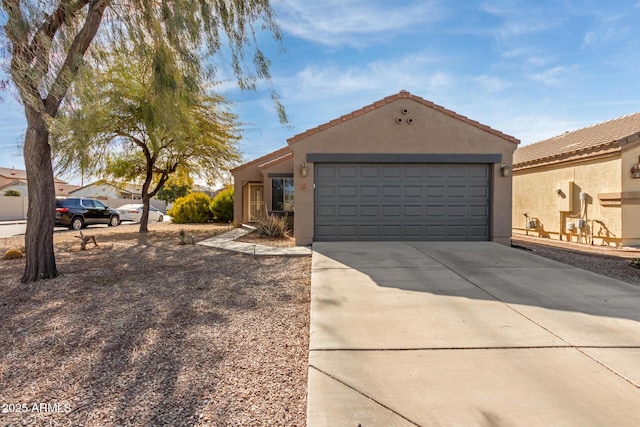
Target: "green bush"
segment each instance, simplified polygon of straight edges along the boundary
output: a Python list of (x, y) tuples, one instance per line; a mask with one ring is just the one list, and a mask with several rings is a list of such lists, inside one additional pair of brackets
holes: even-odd
[(12, 189), (8, 190), (7, 189), (4, 193), (4, 196), (9, 196), (20, 197), (21, 195), (20, 191)]
[(280, 216), (272, 214), (267, 217), (261, 218), (257, 221), (256, 228), (256, 233), (263, 236), (280, 238), (289, 236), (288, 235), (287, 216)]
[(210, 209), (216, 221), (221, 222), (229, 222), (233, 220), (234, 206), (234, 188), (230, 186), (219, 192), (210, 204)]
[(192, 193), (184, 197), (178, 198), (175, 202), (173, 208), (168, 211), (168, 213), (171, 217), (173, 223), (205, 223), (213, 220), (213, 216), (209, 208), (212, 199), (203, 193)]

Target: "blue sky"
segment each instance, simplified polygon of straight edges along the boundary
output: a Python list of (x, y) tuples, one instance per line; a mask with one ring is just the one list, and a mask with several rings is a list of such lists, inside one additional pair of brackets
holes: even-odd
[[(222, 58), (219, 91), (234, 103), (233, 108), (245, 126), (240, 148), (247, 161), (286, 145), (287, 138), (402, 90), (406, 90), (520, 139), (523, 145), (613, 118), (640, 111), (640, 36), (636, 28), (640, 20), (640, 0), (617, 1), (565, 0), (424, 1), (340, 0), (272, 0), (284, 35), (283, 51), (266, 36), (262, 42), (272, 62), (272, 86), (280, 96), (289, 116), (289, 126), (280, 125), (271, 100), (268, 85), (260, 85), (256, 92), (241, 92), (226, 78)], [(25, 128), (22, 108), (4, 93), (4, 103), (0, 104), (0, 166), (24, 168), (17, 146)]]

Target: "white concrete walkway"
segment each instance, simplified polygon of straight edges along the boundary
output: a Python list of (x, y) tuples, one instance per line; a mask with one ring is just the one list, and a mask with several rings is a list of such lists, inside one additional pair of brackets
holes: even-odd
[(310, 256), (312, 252), (310, 247), (294, 246), (296, 247), (274, 247), (263, 245), (235, 241), (235, 240), (253, 231), (253, 229), (249, 227), (244, 226), (200, 242), (198, 244), (205, 246), (257, 256)]

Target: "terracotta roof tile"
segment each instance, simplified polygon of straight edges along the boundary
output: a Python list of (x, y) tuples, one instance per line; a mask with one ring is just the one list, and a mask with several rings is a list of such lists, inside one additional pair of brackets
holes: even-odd
[(406, 91), (402, 91), (394, 95), (389, 96), (348, 114), (342, 116), (329, 122), (311, 129), (287, 139), (288, 144), (292, 144), (301, 140), (311, 135), (327, 128), (335, 126), (356, 117), (399, 99), (410, 99), (441, 112), (452, 117), (465, 122), (471, 125), (516, 144), (520, 142), (517, 138), (503, 133), (490, 127), (468, 118), (422, 98), (414, 95)]
[(237, 170), (242, 169), (251, 165), (255, 165), (256, 164), (260, 165), (279, 157), (285, 154), (291, 152), (288, 146), (279, 149), (275, 151), (248, 162), (240, 165), (230, 170), (232, 173)]
[[(27, 175), (25, 170), (21, 170), (13, 168), (0, 167), (0, 177), (7, 178), (15, 180), (27, 180)], [(54, 176), (54, 181), (57, 185), (58, 183), (62, 184), (66, 184), (66, 182)]]
[(566, 132), (551, 138), (518, 148), (514, 154), (514, 169), (536, 164), (550, 164), (567, 159), (587, 150), (594, 151), (610, 150), (612, 148), (620, 149), (616, 145), (621, 140), (640, 133), (640, 112), (638, 112), (570, 132)]
[(285, 154), (267, 161), (264, 163), (258, 165), (258, 168), (261, 169), (281, 162), (290, 158), (292, 158), (293, 154), (292, 152), (289, 152)]

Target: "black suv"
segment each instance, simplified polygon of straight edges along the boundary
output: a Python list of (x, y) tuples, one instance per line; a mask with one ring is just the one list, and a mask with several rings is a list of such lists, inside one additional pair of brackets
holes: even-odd
[(110, 226), (117, 226), (121, 223), (118, 211), (108, 207), (98, 200), (87, 198), (57, 198), (56, 203), (55, 226), (60, 226), (67, 227), (72, 230), (78, 230), (89, 225), (98, 224), (107, 224)]

